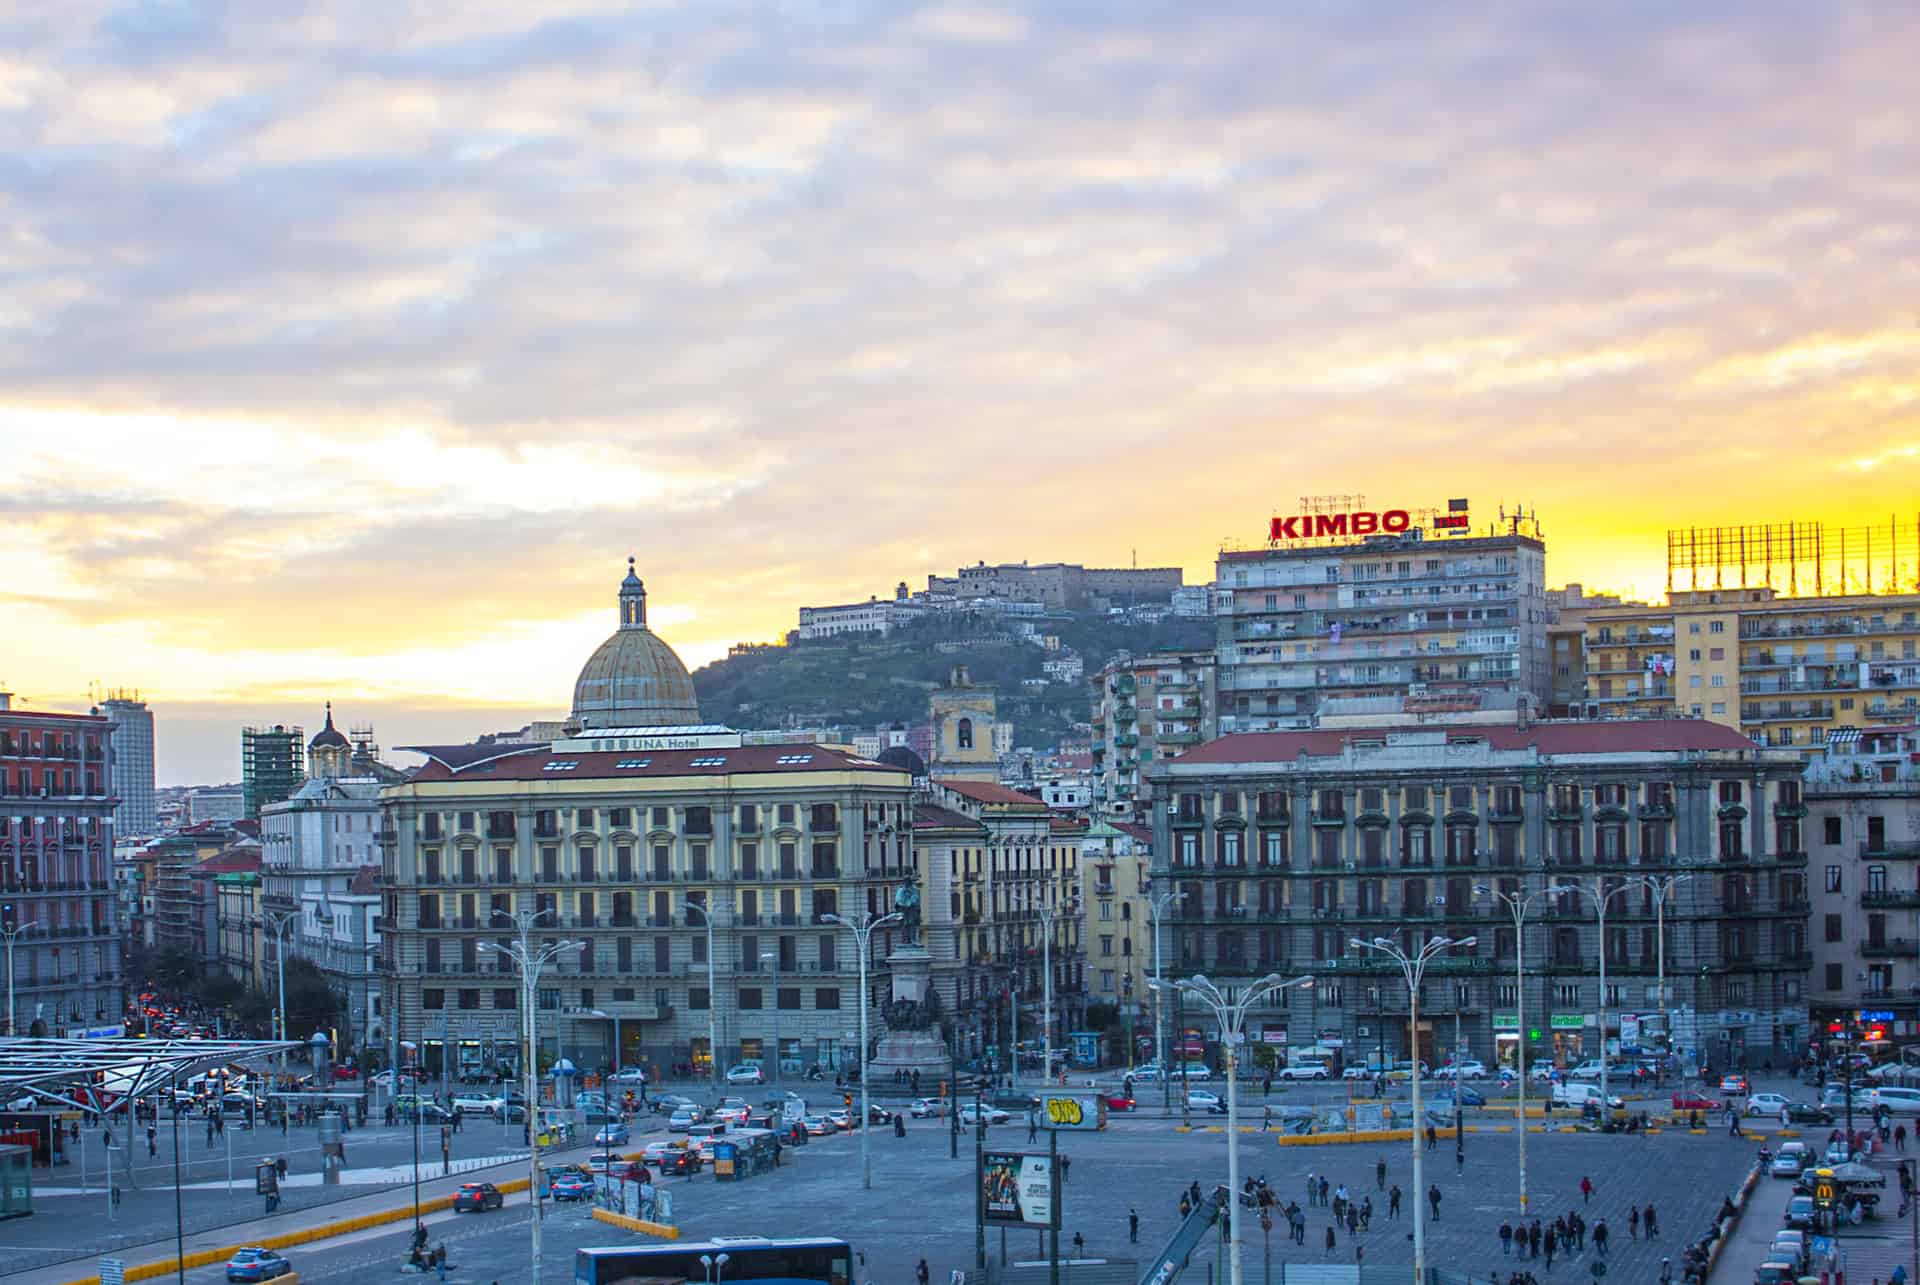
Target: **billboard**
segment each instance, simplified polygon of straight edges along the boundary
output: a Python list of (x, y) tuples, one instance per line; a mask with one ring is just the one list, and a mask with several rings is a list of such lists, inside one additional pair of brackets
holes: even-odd
[(989, 1225), (1051, 1228), (1055, 1205), (1053, 1175), (1049, 1157), (1044, 1154), (987, 1151), (983, 1153), (980, 1180), (982, 1184), (984, 1217)]
[(1103, 1095), (1042, 1092), (1038, 1120), (1041, 1127), (1057, 1130), (1082, 1131), (1098, 1131), (1106, 1126), (1107, 1100)]

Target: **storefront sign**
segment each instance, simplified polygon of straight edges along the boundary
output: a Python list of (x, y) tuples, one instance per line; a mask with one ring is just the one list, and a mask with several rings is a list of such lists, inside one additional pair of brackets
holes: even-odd
[(1261, 1034), (1261, 1042), (1270, 1045), (1283, 1045), (1287, 1044), (1288, 1026), (1264, 1025)]
[(1583, 1030), (1587, 1022), (1585, 1015), (1577, 1014), (1553, 1014), (1550, 1020), (1550, 1028), (1556, 1031), (1573, 1030)]
[(982, 1157), (981, 1180), (984, 1198), (984, 1215), (987, 1223), (1045, 1229), (1051, 1227), (1054, 1203), (1053, 1176), (1049, 1157), (1044, 1154), (985, 1152)]
[(1622, 1014), (1619, 1019), (1619, 1038), (1622, 1043), (1630, 1045), (1638, 1043), (1640, 1036), (1640, 1018), (1636, 1015)]
[(1496, 1032), (1501, 1031), (1511, 1031), (1516, 1032), (1520, 1029), (1518, 1015), (1514, 1013), (1496, 1013), (1492, 1016), (1493, 1028)]

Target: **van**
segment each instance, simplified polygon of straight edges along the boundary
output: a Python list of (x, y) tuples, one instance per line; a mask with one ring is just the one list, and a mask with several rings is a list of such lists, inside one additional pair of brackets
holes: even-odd
[(688, 1145), (697, 1145), (700, 1140), (724, 1136), (729, 1132), (729, 1126), (727, 1122), (716, 1120), (693, 1124), (687, 1129)]
[[(1600, 1109), (1603, 1100), (1599, 1087), (1593, 1084), (1563, 1081), (1555, 1086), (1552, 1097), (1555, 1106), (1583, 1109), (1589, 1106)], [(1612, 1105), (1617, 1107), (1622, 1104), (1621, 1099), (1614, 1095)]]
[(1894, 1115), (1920, 1116), (1920, 1089), (1905, 1087), (1881, 1087), (1873, 1090), (1871, 1099), (1875, 1110), (1884, 1107)]

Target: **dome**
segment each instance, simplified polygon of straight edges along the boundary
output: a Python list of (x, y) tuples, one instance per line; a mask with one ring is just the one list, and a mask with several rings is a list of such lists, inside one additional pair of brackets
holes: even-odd
[(629, 559), (629, 570), (618, 591), (618, 629), (588, 658), (576, 681), (572, 711), (567, 725), (571, 728), (668, 726), (700, 723), (696, 694), (688, 670), (672, 648), (646, 626), (645, 590)]
[(324, 728), (312, 738), (308, 746), (309, 750), (350, 749), (348, 739), (333, 726), (330, 700), (326, 707), (326, 720)]
[(908, 747), (902, 745), (890, 747), (882, 751), (877, 757), (878, 762), (903, 769), (916, 779), (928, 777), (928, 771), (924, 761), (915, 751)]

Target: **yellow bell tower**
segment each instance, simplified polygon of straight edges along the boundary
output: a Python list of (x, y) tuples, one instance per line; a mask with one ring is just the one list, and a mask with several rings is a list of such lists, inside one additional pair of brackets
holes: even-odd
[(948, 684), (930, 694), (933, 748), (929, 772), (934, 779), (955, 779), (998, 782), (999, 764), (993, 748), (993, 730), (998, 710), (995, 689), (972, 685), (966, 666), (956, 666), (951, 672)]

